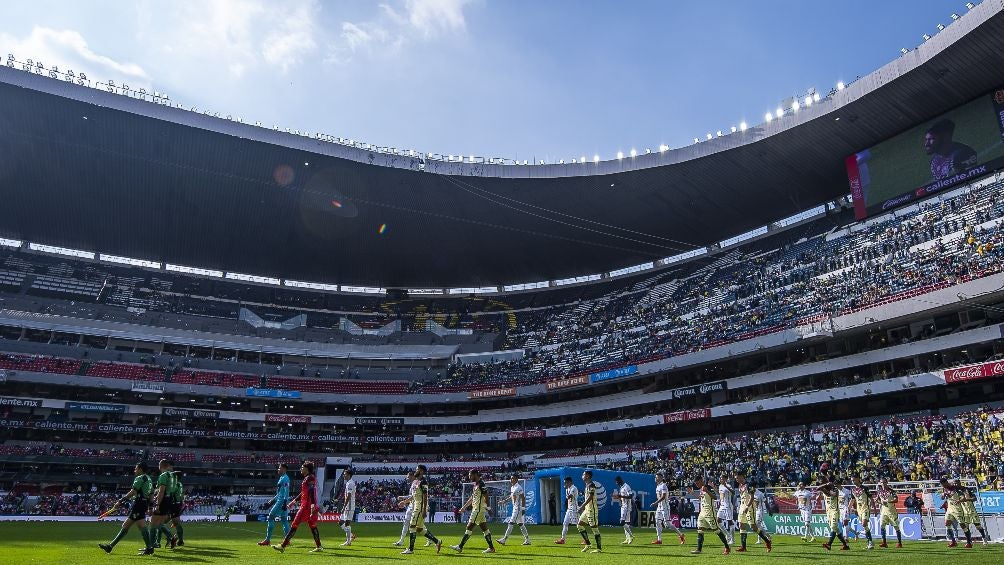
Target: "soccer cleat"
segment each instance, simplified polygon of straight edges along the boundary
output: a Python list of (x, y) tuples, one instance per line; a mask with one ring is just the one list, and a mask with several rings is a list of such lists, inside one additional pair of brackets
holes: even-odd
[(597, 554), (602, 553), (602, 550), (600, 549), (591, 549), (589, 552), (593, 554)]
[(354, 541), (357, 537), (358, 536), (354, 533), (352, 533), (351, 536), (351, 540)]
[(436, 544), (436, 553), (437, 555), (440, 554), (442, 546), (442, 541), (438, 541)]
[(741, 552), (746, 552), (747, 550), (747, 549), (743, 547), (740, 547), (734, 550), (738, 553)]
[(973, 546), (971, 542), (967, 542), (964, 546), (964, 548), (969, 549), (971, 549)]
[(589, 551), (590, 550), (590, 546), (588, 545), (584, 545), (586, 546), (582, 547), (581, 552), (585, 553)]
[(402, 551), (401, 554), (409, 555), (414, 553), (412, 549), (406, 549)]
[(177, 545), (178, 541), (178, 537), (172, 537), (169, 541), (170, 548), (174, 550)]
[(316, 546), (316, 547), (308, 551), (311, 553), (316, 553), (323, 552), (324, 548), (321, 546)]
[(829, 551), (831, 550), (831, 544), (829, 543), (823, 543), (822, 546), (825, 549)]
[(840, 551), (849, 551), (850, 549), (850, 547), (846, 544), (844, 544), (840, 549)]
[(556, 544), (562, 545), (566, 543), (565, 539), (558, 539), (553, 542)]
[(112, 552), (112, 546), (108, 544), (104, 543), (101, 543), (97, 546), (104, 551), (109, 554)]
[(458, 553), (462, 553), (463, 552), (463, 548), (458, 545), (451, 545), (450, 548)]
[(901, 542), (899, 542), (896, 544), (896, 548), (902, 548), (903, 546)]
[(351, 541), (346, 541), (340, 544), (342, 546), (350, 546), (352, 545)]
[(270, 540), (262, 540), (256, 543), (259, 546), (270, 546), (271, 544)]
[(702, 551), (698, 549), (695, 549), (690, 552), (690, 553), (695, 555), (703, 553), (702, 552)]
[(590, 542), (586, 541), (588, 540), (583, 540), (581, 543), (581, 545), (586, 545), (586, 546), (590, 545)]
[(137, 553), (137, 555), (153, 555), (154, 553), (154, 549), (155, 548), (152, 547), (148, 548), (144, 548), (140, 549)]
[(177, 544), (179, 547), (183, 547), (185, 545), (184, 540), (179, 539), (177, 542)]
[(801, 539), (804, 542), (808, 542), (808, 540), (807, 536), (802, 536)]
[(663, 544), (662, 540), (656, 539), (658, 540), (653, 540), (653, 541), (649, 543), (652, 545), (661, 545)]
[(809, 543), (813, 543), (815, 542), (815, 538), (814, 536), (810, 536), (808, 541)]
[(426, 540), (424, 544), (424, 547), (429, 547), (431, 545), (431, 541), (427, 540)]
[(870, 550), (874, 549), (874, 547), (873, 543), (869, 542), (866, 546), (867, 551), (868, 550)]
[(765, 543), (766, 552), (769, 553), (772, 551), (772, 540), (768, 539), (767, 539)]
[(888, 546), (887, 542), (884, 541), (879, 544), (880, 549), (881, 548), (888, 548)]
[(680, 544), (682, 545), (686, 543), (686, 539), (684, 534), (681, 533), (679, 536)]
[(496, 551), (493, 547), (489, 547), (482, 551), (483, 554), (486, 554), (495, 553)]
[(531, 545), (531, 541), (528, 539), (526, 540), (524, 540), (522, 544), (523, 546), (527, 546)]
[(722, 555), (729, 555), (731, 552), (729, 548), (727, 547), (723, 550)]
[(498, 544), (505, 546), (506, 544), (506, 540), (503, 538), (501, 538), (496, 540), (496, 543), (500, 543)]
[(946, 546), (950, 548), (957, 547), (958, 544), (957, 541), (953, 540), (949, 542), (950, 543)]
[(400, 540), (393, 543), (391, 544), (394, 546), (399, 547), (403, 545), (403, 541), (401, 540)]
[(151, 547), (156, 548), (161, 548), (161, 543), (159, 542), (155, 542), (153, 546)]
[(281, 553), (283, 553), (285, 548), (280, 544), (274, 544), (270, 547), (275, 550)]

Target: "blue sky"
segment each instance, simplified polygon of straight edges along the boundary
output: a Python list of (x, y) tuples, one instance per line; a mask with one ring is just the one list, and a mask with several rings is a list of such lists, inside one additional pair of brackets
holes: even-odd
[(951, 12), (966, 13), (964, 2), (935, 0), (745, 1), (408, 0), (322, 2), (317, 0), (210, 0), (66, 1), (5, 2), (0, 22), (0, 52), (86, 72), (94, 79), (111, 79), (170, 93), (171, 99), (260, 122), (421, 151), (555, 161), (579, 156), (612, 158), (617, 151), (687, 145), (693, 138), (746, 121), (757, 124), (781, 100), (814, 87), (825, 94), (838, 80), (850, 81), (898, 57), (900, 47), (913, 48), (940, 23), (951, 24)]

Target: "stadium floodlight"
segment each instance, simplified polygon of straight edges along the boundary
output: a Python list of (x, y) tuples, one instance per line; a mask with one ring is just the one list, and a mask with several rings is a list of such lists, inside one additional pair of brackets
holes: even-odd
[(954, 21), (958, 20), (961, 16), (956, 13), (952, 13), (950, 17)]
[(559, 159), (559, 164), (563, 165), (564, 164), (564, 160), (562, 158), (560, 161)]
[(596, 163), (598, 163), (600, 159), (598, 155), (594, 154), (593, 158), (593, 162)]
[(796, 100), (792, 102), (791, 107), (791, 108), (793, 112), (797, 112), (798, 111), (800, 107), (799, 102)]
[(722, 130), (717, 130), (716, 134), (718, 138), (723, 136)]
[(769, 123), (770, 122), (771, 122), (773, 118), (773, 114), (771, 112), (767, 112), (765, 115), (765, 122)]
[(813, 101), (815, 102), (819, 102), (821, 98), (819, 93), (817, 92), (816, 91), (813, 95)]
[(937, 27), (938, 31), (942, 31), (944, 30), (946, 26), (943, 24), (939, 23), (936, 27)]
[(813, 101), (811, 96), (806, 96), (803, 101), (804, 106), (806, 107), (810, 107)]
[(736, 133), (738, 130), (739, 129), (735, 126), (731, 126), (731, 133)]
[(976, 6), (971, 2), (967, 2), (965, 5), (967, 9), (971, 10)]
[(650, 148), (646, 148), (645, 152), (646, 156), (647, 154), (651, 154), (651, 150)]
[(637, 156), (637, 152), (636, 150), (632, 148), (630, 152), (630, 156), (633, 158)]
[(901, 48), (901, 53), (905, 55), (906, 54), (910, 51), (909, 50), (905, 48)]
[(746, 131), (748, 127), (746, 122), (744, 121), (742, 121), (739, 126), (740, 131)]
[(784, 112), (783, 107), (782, 109), (780, 106), (776, 109), (775, 113), (775, 117), (779, 119), (783, 116)]
[(840, 91), (841, 91), (845, 88), (845, 84), (841, 81), (840, 80), (837, 84), (837, 90)]
[(664, 152), (668, 150), (669, 149), (668, 145), (664, 144), (661, 144), (659, 147), (659, 151), (662, 152)]
[(925, 33), (926, 34), (922, 34), (922, 37), (924, 41), (928, 41), (932, 38), (931, 37), (930, 35)]
[(696, 144), (699, 143), (699, 138), (695, 137), (694, 139), (694, 143)]
[(524, 160), (523, 163), (523, 165), (527, 165), (528, 164), (528, 160)]
[(622, 160), (624, 156), (623, 152), (619, 151), (618, 151), (616, 156), (618, 160)]
[(706, 136), (707, 140), (711, 140), (713, 137), (711, 133), (707, 133)]
[(474, 163), (475, 161), (475, 157), (472, 155), (470, 155), (469, 158), (470, 163)]

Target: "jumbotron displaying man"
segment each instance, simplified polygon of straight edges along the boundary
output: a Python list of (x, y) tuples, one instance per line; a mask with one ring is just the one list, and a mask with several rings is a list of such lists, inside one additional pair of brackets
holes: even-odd
[(953, 141), (955, 123), (947, 118), (932, 125), (926, 132), (924, 138), (924, 150), (931, 158), (930, 167), (933, 180), (938, 180), (952, 176), (973, 167), (977, 164), (977, 155), (975, 150), (967, 145)]

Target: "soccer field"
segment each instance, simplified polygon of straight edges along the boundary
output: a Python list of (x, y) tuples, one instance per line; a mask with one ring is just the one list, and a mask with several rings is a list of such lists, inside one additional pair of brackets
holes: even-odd
[[(806, 544), (794, 537), (777, 536), (774, 551), (768, 555), (750, 540), (749, 553), (723, 556), (718, 539), (711, 535), (702, 556), (689, 555), (696, 541), (695, 533), (687, 531), (687, 546), (669, 542), (675, 538), (671, 534), (663, 546), (647, 545), (653, 534), (651, 530), (638, 530), (635, 545), (619, 545), (623, 537), (619, 528), (604, 528), (604, 552), (598, 555), (580, 553), (579, 539), (570, 537), (568, 545), (560, 546), (553, 543), (561, 529), (544, 526), (531, 527), (532, 546), (521, 546), (518, 534), (491, 556), (480, 554), (486, 543), (479, 535), (472, 537), (464, 553), (460, 556), (446, 547), (458, 542), (462, 531), (460, 526), (449, 524), (433, 524), (433, 532), (444, 541), (443, 554), (437, 557), (433, 548), (425, 548), (421, 537), (416, 543), (416, 553), (410, 556), (400, 555), (401, 548), (391, 547), (401, 529), (391, 524), (354, 525), (359, 537), (350, 548), (339, 547), (345, 536), (334, 524), (321, 524), (320, 529), (325, 551), (319, 554), (306, 553), (313, 546), (308, 529), (302, 528), (284, 554), (254, 544), (263, 537), (264, 525), (256, 523), (194, 523), (186, 525), (186, 546), (175, 550), (159, 549), (154, 556), (138, 556), (134, 554), (142, 544), (140, 534), (134, 528), (109, 556), (96, 546), (113, 537), (119, 527), (111, 523), (44, 523), (0, 522), (0, 564), (92, 564), (149, 562), (291, 564), (316, 563), (349, 558), (353, 564), (366, 565), (391, 560), (397, 563), (421, 563), (495, 560), (507, 563), (545, 564), (582, 562), (602, 564), (640, 565), (668, 559), (685, 559), (695, 562), (744, 562), (755, 564), (786, 562), (831, 561), (839, 563), (871, 563), (884, 565), (934, 563), (958, 565), (1004, 563), (1004, 546), (999, 544), (984, 548), (978, 545), (971, 549), (947, 548), (944, 543), (913, 542), (900, 549), (865, 550), (863, 543), (853, 542), (851, 552), (826, 551), (818, 543)], [(497, 539), (505, 530), (497, 525), (492, 531)]]

